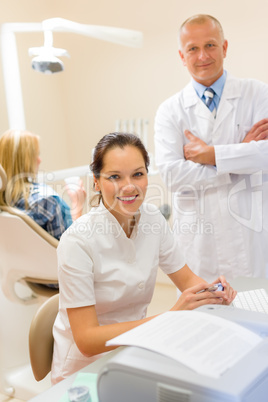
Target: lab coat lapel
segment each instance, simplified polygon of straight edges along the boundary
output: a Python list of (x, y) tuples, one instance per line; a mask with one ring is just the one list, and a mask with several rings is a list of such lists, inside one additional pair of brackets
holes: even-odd
[(226, 82), (218, 109), (216, 119), (214, 119), (213, 115), (209, 110), (199, 98), (196, 93), (191, 82), (184, 88), (184, 104), (186, 109), (192, 109), (192, 111), (197, 118), (209, 120), (210, 122), (214, 122), (214, 133), (220, 125), (224, 121), (234, 108), (236, 103), (235, 100), (241, 96), (241, 88), (240, 81), (227, 74)]
[(202, 119), (206, 119), (212, 121), (214, 121), (214, 117), (210, 111), (198, 96), (195, 91), (195, 90), (190, 82), (185, 88), (184, 91), (184, 104), (186, 109), (191, 108), (195, 116)]
[(233, 79), (228, 73), (225, 85), (221, 98), (217, 112), (217, 115), (215, 120), (214, 131), (216, 131), (221, 124), (227, 117), (235, 107), (235, 102), (234, 102), (237, 98), (241, 97), (241, 88), (239, 80)]

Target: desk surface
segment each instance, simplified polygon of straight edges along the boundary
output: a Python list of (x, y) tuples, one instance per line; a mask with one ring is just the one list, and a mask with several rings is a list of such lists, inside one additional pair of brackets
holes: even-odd
[[(61, 399), (66, 391), (71, 387), (76, 377), (77, 373), (75, 373), (64, 380), (53, 386), (44, 392), (36, 396), (27, 402), (40, 402), (57, 401)], [(79, 372), (86, 373), (98, 373), (108, 360), (122, 349), (123, 347), (117, 349), (106, 354), (101, 358), (92, 363)]]
[[(50, 388), (46, 391), (39, 395), (29, 400), (28, 402), (39, 402), (56, 401), (60, 400), (66, 391), (70, 388), (76, 377), (77, 372), (66, 379), (57, 384)], [(268, 292), (268, 279), (258, 278), (251, 278), (239, 277), (230, 281), (232, 287), (238, 291), (242, 291), (254, 289), (264, 288)], [(98, 360), (81, 370), (81, 372), (88, 373), (98, 373), (108, 360), (112, 357), (122, 349), (121, 347), (108, 353)]]

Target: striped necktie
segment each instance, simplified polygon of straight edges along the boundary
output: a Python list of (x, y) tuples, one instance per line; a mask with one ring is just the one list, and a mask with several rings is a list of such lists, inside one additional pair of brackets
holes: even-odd
[(213, 98), (215, 94), (214, 90), (212, 88), (208, 88), (204, 91), (205, 103), (207, 107), (208, 107), (212, 114), (213, 114), (214, 118), (216, 117), (216, 108), (214, 103), (212, 103), (213, 99)]

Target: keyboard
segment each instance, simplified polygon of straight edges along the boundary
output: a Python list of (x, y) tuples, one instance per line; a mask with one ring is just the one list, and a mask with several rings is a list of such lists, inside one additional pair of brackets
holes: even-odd
[(232, 304), (234, 307), (239, 308), (246, 310), (260, 312), (268, 314), (268, 296), (267, 292), (263, 289), (255, 289), (257, 290), (252, 290), (248, 291), (238, 292)]

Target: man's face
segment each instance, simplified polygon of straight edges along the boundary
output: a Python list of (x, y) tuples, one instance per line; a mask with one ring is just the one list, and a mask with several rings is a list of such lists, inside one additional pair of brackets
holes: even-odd
[(224, 40), (218, 26), (212, 20), (208, 20), (201, 24), (187, 24), (183, 27), (180, 38), (181, 46), (179, 53), (184, 65), (195, 80), (207, 87), (211, 86), (223, 73), (223, 63), (227, 50), (228, 42)]

